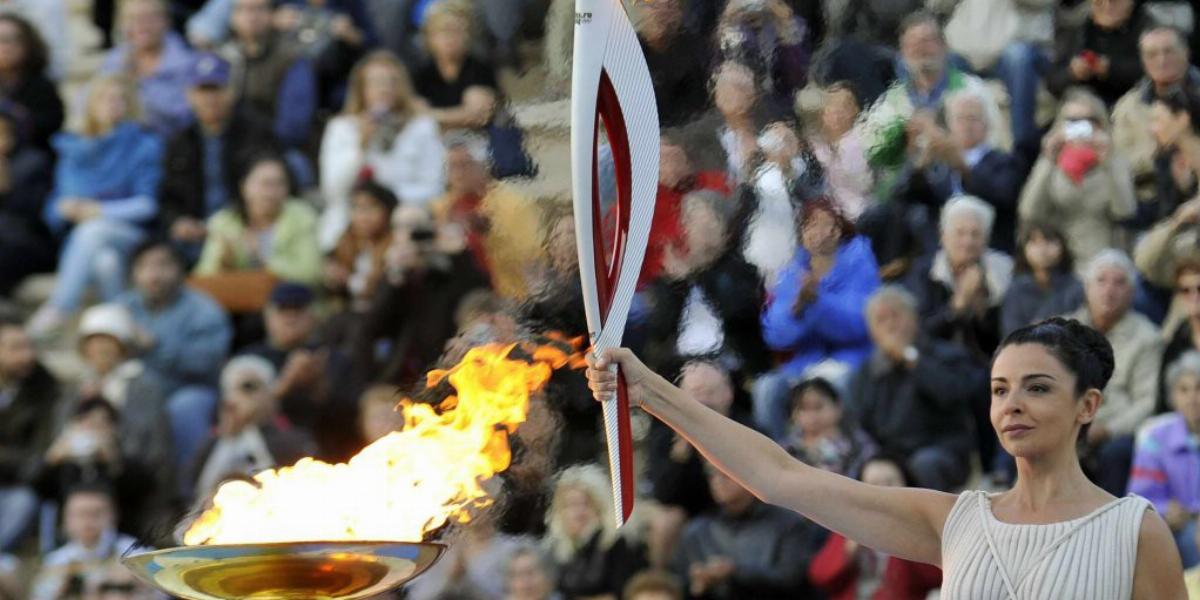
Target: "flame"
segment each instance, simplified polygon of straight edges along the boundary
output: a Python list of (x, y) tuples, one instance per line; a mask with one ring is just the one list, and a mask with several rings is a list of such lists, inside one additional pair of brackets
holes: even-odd
[[(554, 369), (565, 367), (578, 368), (583, 361), (579, 354), (562, 350), (562, 338), (550, 338), (559, 343), (540, 346), (490, 345), (471, 349), (456, 367), (427, 374), (427, 388), (448, 382), (457, 392), (436, 406), (405, 399), (399, 403), (405, 417), (404, 430), (392, 433), (369, 445), (347, 463), (331, 464), (306, 457), (293, 466), (261, 472), (251, 482), (235, 481), (222, 485), (214, 496), (212, 506), (199, 517), (183, 537), (186, 545), (321, 541), (422, 541), (425, 535), (452, 520), (467, 522), (470, 510), (487, 506), (492, 500), (481, 484), (508, 467), (512, 459), (508, 438), (525, 420), (531, 396), (544, 386)], [(510, 357), (516, 349), (531, 357), (527, 361)]]

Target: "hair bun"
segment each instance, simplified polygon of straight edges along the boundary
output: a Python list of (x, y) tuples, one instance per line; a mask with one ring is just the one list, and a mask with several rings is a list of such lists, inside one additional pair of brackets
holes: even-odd
[(1100, 370), (1101, 380), (1104, 384), (1101, 389), (1106, 386), (1112, 375), (1115, 368), (1115, 358), (1111, 344), (1104, 335), (1094, 328), (1084, 324), (1075, 319), (1068, 319), (1057, 317), (1049, 321), (1055, 322), (1066, 329), (1069, 335), (1080, 343), (1096, 363)]

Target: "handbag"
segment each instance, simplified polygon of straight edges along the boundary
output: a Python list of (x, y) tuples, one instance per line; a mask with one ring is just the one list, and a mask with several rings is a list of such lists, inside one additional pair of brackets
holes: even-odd
[(980, 71), (986, 70), (995, 64), (1006, 47), (1016, 38), (1020, 25), (1020, 16), (1014, 0), (963, 0), (956, 8), (945, 29), (946, 38), (950, 49), (966, 58), (975, 70)]

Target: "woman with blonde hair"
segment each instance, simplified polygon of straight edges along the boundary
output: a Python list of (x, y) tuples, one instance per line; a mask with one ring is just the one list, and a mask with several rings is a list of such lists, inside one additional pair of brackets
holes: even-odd
[(431, 7), (422, 28), (428, 59), (415, 73), (414, 78), (416, 90), (431, 107), (434, 118), (445, 128), (480, 129), (491, 123), (497, 103), (497, 79), (493, 64), (471, 55), (471, 41), (474, 37), (473, 5), (459, 0), (442, 0)]
[(588, 597), (598, 599), (617, 600), (628, 580), (646, 566), (643, 549), (626, 540), (615, 526), (612, 517), (611, 485), (603, 468), (593, 464), (572, 466), (561, 473), (556, 483), (547, 515), (547, 531), (544, 541), (558, 568), (558, 590), (567, 598)]
[(1063, 99), (1055, 125), (1043, 140), (1042, 151), (1020, 195), (1018, 213), (1021, 222), (1038, 221), (1058, 223), (1062, 228), (1077, 266), (1085, 265), (1102, 249), (1112, 247), (1125, 249), (1127, 245), (1119, 222), (1134, 216), (1137, 210), (1129, 162), (1113, 147), (1108, 113), (1103, 102), (1094, 94), (1082, 88), (1071, 88)]
[(387, 51), (375, 51), (363, 58), (352, 71), (347, 99), (341, 115), (332, 119), (326, 127), (320, 153), (321, 190), (325, 200), (325, 208), (321, 218), (320, 241), (322, 249), (332, 249), (349, 222), (350, 191), (364, 170), (369, 170), (373, 178), (396, 194), (402, 205), (426, 205), (444, 191), (445, 152), (436, 120), (422, 110), (405, 67), (395, 55)]
[(54, 233), (65, 238), (61, 251), (55, 288), (48, 302), (37, 311), (30, 324), (32, 334), (45, 336), (80, 309), (84, 294), (93, 286), (100, 301), (111, 301), (124, 290), (126, 256), (146, 235), (146, 227), (157, 214), (156, 194), (161, 175), (162, 142), (159, 138), (141, 124), (137, 92), (131, 80), (121, 75), (102, 75), (93, 80), (89, 88), (80, 131), (57, 134), (51, 141), (58, 155), (54, 188), (43, 212), (44, 219)]

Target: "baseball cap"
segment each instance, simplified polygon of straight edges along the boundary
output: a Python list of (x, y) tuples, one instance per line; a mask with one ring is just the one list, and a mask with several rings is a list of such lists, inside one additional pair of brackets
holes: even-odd
[(190, 87), (215, 86), (227, 86), (230, 78), (230, 67), (229, 63), (216, 54), (209, 52), (203, 52), (196, 55), (188, 74), (188, 82)]

